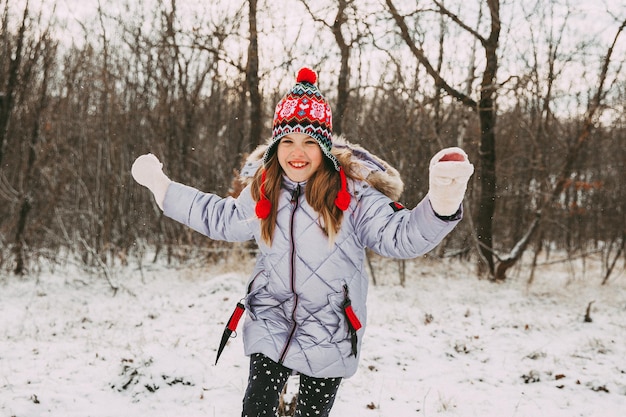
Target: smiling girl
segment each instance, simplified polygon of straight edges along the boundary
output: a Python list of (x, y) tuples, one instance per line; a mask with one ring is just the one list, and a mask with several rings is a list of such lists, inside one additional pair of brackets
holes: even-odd
[(162, 165), (153, 154), (141, 155), (132, 166), (132, 174), (137, 182), (149, 188), (166, 215), (211, 238), (233, 242), (255, 240), (259, 248), (256, 264), (248, 282), (245, 300), (246, 317), (243, 329), (244, 351), (250, 358), (249, 379), (243, 402), (242, 417), (275, 416), (280, 392), (292, 373), (301, 375), (295, 416), (329, 416), (341, 380), (356, 372), (367, 319), (366, 302), (369, 281), (366, 270), (366, 247), (385, 257), (413, 258), (431, 251), (462, 219), (462, 201), (473, 167), (460, 148), (447, 148), (436, 154), (430, 162), (429, 193), (412, 211), (396, 202), (404, 188), (398, 172), (384, 161), (361, 148), (341, 140), (333, 141), (331, 108), (316, 86), (317, 74), (305, 67), (298, 74), (295, 85), (276, 105), (271, 139), (251, 154), (240, 173), (249, 183), (238, 196), (224, 198), (171, 181), (162, 171)]

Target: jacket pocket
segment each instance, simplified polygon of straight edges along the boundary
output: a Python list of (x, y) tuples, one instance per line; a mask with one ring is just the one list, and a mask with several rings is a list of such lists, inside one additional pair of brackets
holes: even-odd
[(343, 305), (345, 297), (343, 291), (338, 293), (333, 293), (328, 296), (328, 300), (333, 312), (334, 318), (333, 323), (327, 323), (328, 329), (331, 333), (331, 342), (336, 343), (350, 338), (348, 322), (343, 309)]
[(268, 291), (269, 277), (265, 271), (260, 271), (251, 279), (248, 285), (248, 293), (245, 299), (245, 304), (249, 317), (253, 320), (258, 320), (258, 314), (268, 307), (270, 299)]
[(357, 356), (358, 351), (358, 340), (357, 331), (361, 329), (362, 325), (358, 317), (354, 311), (348, 293), (348, 289), (347, 285), (344, 285), (344, 292), (338, 294), (336, 293), (332, 295), (334, 299), (333, 301), (329, 295), (329, 302), (340, 319), (339, 321), (340, 325), (332, 341), (335, 342), (349, 339), (352, 355)]

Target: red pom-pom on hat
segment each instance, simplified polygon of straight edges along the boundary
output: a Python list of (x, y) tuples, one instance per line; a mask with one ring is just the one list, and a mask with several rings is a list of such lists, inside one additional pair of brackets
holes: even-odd
[(340, 210), (345, 211), (349, 206), (351, 199), (350, 193), (344, 190), (340, 190), (337, 195), (335, 200), (335, 204)]
[(265, 186), (267, 171), (263, 170), (261, 179), (260, 192), (260, 197), (255, 207), (255, 213), (259, 219), (265, 219), (269, 217), (272, 208), (272, 204), (267, 198), (265, 194)]
[(259, 219), (265, 219), (270, 216), (269, 215), (271, 211), (272, 206), (270, 201), (266, 198), (263, 198), (258, 201), (255, 207), (255, 212), (256, 214)]
[(317, 76), (316, 72), (312, 70), (313, 69), (306, 67), (302, 67), (299, 71), (297, 75), (296, 82), (300, 83), (302, 82), (306, 82), (311, 84), (315, 84), (317, 80)]

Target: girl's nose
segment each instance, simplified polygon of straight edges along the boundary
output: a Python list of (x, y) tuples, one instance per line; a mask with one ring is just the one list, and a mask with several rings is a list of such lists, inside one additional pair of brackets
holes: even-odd
[(292, 157), (293, 155), (297, 156), (301, 156), (305, 154), (304, 149), (302, 145), (298, 144), (297, 144), (293, 147), (292, 152)]

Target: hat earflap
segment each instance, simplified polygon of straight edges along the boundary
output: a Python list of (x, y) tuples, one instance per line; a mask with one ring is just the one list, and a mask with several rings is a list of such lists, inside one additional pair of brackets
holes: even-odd
[(258, 218), (262, 219), (266, 219), (269, 215), (271, 211), (272, 206), (271, 202), (267, 198), (265, 192), (266, 172), (265, 168), (262, 173), (260, 189), (260, 197), (255, 207), (255, 212)]

